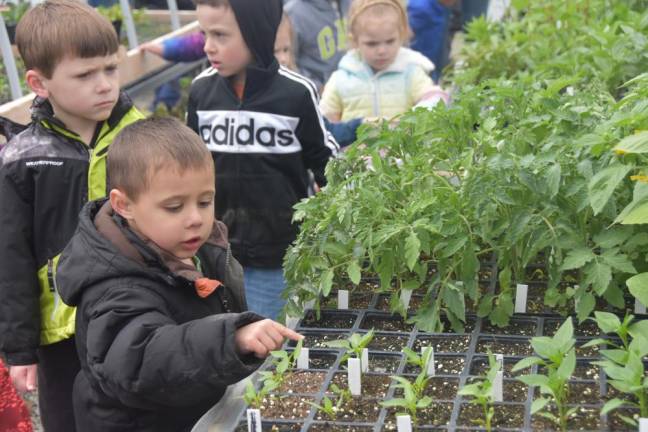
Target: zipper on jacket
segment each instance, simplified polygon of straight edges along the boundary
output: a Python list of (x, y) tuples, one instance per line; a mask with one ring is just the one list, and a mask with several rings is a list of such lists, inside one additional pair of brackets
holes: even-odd
[(379, 95), (378, 80), (375, 74), (372, 78), (373, 90), (373, 113), (376, 118), (380, 115), (379, 102)]
[(50, 292), (54, 292), (55, 290), (55, 285), (53, 269), (53, 261), (52, 259), (48, 259), (47, 268), (47, 275)]

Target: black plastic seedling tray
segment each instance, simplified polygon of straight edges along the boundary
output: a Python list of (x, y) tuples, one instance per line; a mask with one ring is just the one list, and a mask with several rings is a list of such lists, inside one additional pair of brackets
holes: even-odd
[[(329, 390), (331, 383), (346, 385), (346, 367), (341, 363), (342, 351), (324, 347), (321, 341), (345, 338), (352, 333), (365, 333), (373, 326), (376, 336), (369, 347), (370, 371), (363, 375), (363, 396), (353, 400), (362, 414), (357, 419), (350, 416), (330, 421), (315, 408), (309, 408), (302, 417), (274, 418), (263, 415), (263, 430), (292, 431), (385, 431), (396, 430), (395, 411), (379, 406), (380, 401), (392, 398), (397, 390), (388, 376), (393, 375), (415, 377), (418, 369), (407, 364), (401, 348), (406, 347), (418, 351), (422, 345), (435, 347), (436, 376), (430, 381), (428, 391), (435, 401), (428, 413), (424, 413), (416, 430), (481, 430), (471, 422), (480, 414), (467, 400), (456, 393), (458, 389), (486, 371), (488, 351), (504, 354), (504, 402), (496, 404), (495, 431), (520, 431), (551, 430), (552, 426), (538, 417), (529, 415), (531, 404), (537, 391), (516, 380), (517, 376), (530, 371), (512, 374), (511, 368), (519, 360), (534, 353), (529, 342), (533, 336), (551, 335), (565, 319), (554, 316), (532, 315), (515, 315), (507, 328), (496, 328), (488, 322), (474, 316), (467, 317), (473, 330), (467, 333), (427, 333), (405, 324), (401, 318), (376, 309), (382, 299), (375, 293), (367, 309), (333, 310), (321, 309), (319, 321), (312, 311), (307, 312), (306, 317), (298, 323), (297, 330), (306, 336), (304, 347), (310, 347), (310, 357), (327, 357), (329, 362), (317, 364), (331, 367), (316, 370), (326, 375), (316, 391), (300, 392), (298, 388), (276, 394), (278, 403), (287, 403), (302, 396), (319, 405), (325, 395), (332, 396)], [(604, 375), (598, 366), (591, 363), (599, 358), (597, 348), (579, 348), (587, 341), (599, 336), (595, 326), (587, 322), (575, 327), (578, 364), (571, 382), (571, 403), (579, 408), (578, 418), (588, 419), (577, 430), (632, 430), (616, 417), (599, 416), (600, 410), (606, 399), (608, 388)], [(239, 413), (239, 430), (246, 431), (245, 412)], [(365, 394), (365, 388), (374, 387), (373, 394)], [(287, 344), (289, 350), (295, 344)]]

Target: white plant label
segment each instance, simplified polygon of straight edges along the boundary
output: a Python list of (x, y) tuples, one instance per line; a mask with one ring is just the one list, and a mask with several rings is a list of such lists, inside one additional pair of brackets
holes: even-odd
[(259, 409), (247, 409), (247, 414), (248, 432), (262, 432), (261, 419), (261, 414)]
[(403, 305), (406, 311), (409, 307), (409, 305), (411, 298), (412, 294), (412, 290), (403, 290), (401, 291), (400, 300), (402, 305)]
[(368, 348), (364, 348), (362, 351), (361, 356), (361, 369), (362, 373), (366, 373), (368, 370), (369, 361)]
[(498, 370), (503, 371), (504, 363), (504, 355), (502, 354), (495, 354), (495, 358), (498, 365)]
[(338, 290), (338, 309), (343, 310), (347, 310), (349, 307), (349, 291), (347, 290)]
[(287, 317), (286, 320), (286, 327), (290, 328), (291, 329), (295, 329), (299, 321), (299, 318), (295, 317)]
[(361, 368), (360, 359), (356, 358), (348, 358), (348, 381), (350, 393), (354, 396), (361, 396)]
[(639, 421), (639, 432), (648, 432), (648, 418), (640, 418)]
[(636, 314), (646, 314), (646, 306), (641, 303), (638, 299), (635, 299), (635, 303), (634, 312)]
[(304, 310), (312, 310), (315, 304), (315, 300), (313, 299), (314, 300), (310, 300), (304, 303)]
[(411, 419), (409, 415), (401, 415), (397, 416), (397, 431), (400, 432), (412, 432), (412, 430)]
[(515, 305), (515, 313), (526, 313), (528, 288), (528, 285), (524, 284), (517, 284), (516, 292)]
[(503, 371), (498, 371), (493, 381), (492, 392), (492, 397), (495, 402), (503, 402)]
[(421, 352), (423, 357), (427, 356), (427, 351), (430, 351), (430, 358), (427, 367), (427, 376), (435, 376), (435, 358), (434, 351), (433, 347), (423, 347)]
[(298, 357), (297, 362), (297, 368), (300, 369), (309, 369), (309, 349), (307, 348), (302, 348)]

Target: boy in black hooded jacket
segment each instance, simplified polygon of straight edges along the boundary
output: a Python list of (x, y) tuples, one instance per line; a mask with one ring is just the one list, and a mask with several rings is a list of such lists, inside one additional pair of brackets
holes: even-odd
[(190, 93), (187, 114), (188, 125), (199, 134), (212, 153), (216, 171), (216, 213), (229, 229), (233, 255), (243, 264), (250, 310), (275, 319), (282, 306), (280, 294), (285, 284), (281, 268), (284, 254), (297, 233), (297, 225), (292, 223), (293, 207), (299, 200), (306, 197), (309, 183), (306, 169), (311, 169), (319, 186), (325, 186), (324, 169), (330, 157), (337, 153), (337, 143), (327, 132), (318, 108), (318, 94), (313, 84), (302, 76), (279, 66), (274, 54), (274, 44), (282, 13), (282, 0), (196, 0), (199, 25), (206, 36), (204, 49), (211, 66), (194, 80)]
[(197, 136), (175, 119), (154, 119), (140, 121), (125, 128), (116, 138), (108, 154), (108, 176), (112, 188), (109, 200), (91, 201), (82, 211), (77, 231), (62, 255), (56, 277), (62, 298), (67, 304), (77, 306), (76, 328), (77, 348), (82, 369), (75, 379), (73, 397), (77, 430), (90, 432), (161, 431), (188, 431), (201, 415), (221, 398), (227, 386), (246, 377), (260, 365), (260, 360), (282, 345), (284, 337), (300, 339), (300, 335), (274, 322), (247, 311), (240, 266), (231, 255), (225, 225), (214, 220), (214, 193), (213, 164), (208, 151)]

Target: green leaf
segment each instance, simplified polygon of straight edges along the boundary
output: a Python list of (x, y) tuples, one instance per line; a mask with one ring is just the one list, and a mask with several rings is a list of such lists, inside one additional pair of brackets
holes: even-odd
[(549, 386), (549, 379), (547, 376), (536, 374), (530, 375), (525, 375), (518, 377), (518, 379), (529, 386)]
[(548, 193), (549, 197), (552, 198), (558, 193), (560, 184), (561, 176), (561, 165), (556, 163), (551, 166), (548, 170), (546, 174), (545, 179), (547, 183)]
[(453, 314), (457, 316), (460, 320), (465, 322), (465, 310), (464, 295), (462, 291), (452, 284), (448, 283), (443, 290), (443, 300)]
[(619, 184), (628, 174), (632, 167), (618, 163), (607, 167), (593, 176), (589, 183), (588, 188), (590, 204), (593, 210), (595, 215), (601, 212), (603, 208), (607, 203)]
[(584, 271), (586, 276), (585, 279), (586, 283), (592, 284), (594, 291), (600, 296), (607, 290), (612, 278), (612, 274), (610, 266), (597, 260), (587, 267)]
[(358, 285), (360, 281), (361, 275), (361, 270), (357, 262), (355, 261), (350, 261), (347, 267), (347, 273), (349, 277), (349, 278), (354, 285)]
[(549, 403), (549, 399), (543, 398), (538, 398), (533, 401), (531, 407), (531, 413), (532, 415), (540, 411)]
[(483, 296), (479, 303), (477, 311), (477, 315), (482, 318), (487, 317), (490, 313), (492, 309), (493, 305), (493, 301), (494, 295), (492, 294), (488, 294)]
[(648, 272), (633, 276), (626, 281), (626, 285), (627, 285), (631, 294), (644, 305), (648, 305)]
[(599, 338), (597, 338), (589, 341), (582, 345), (581, 344), (581, 348), (586, 348), (594, 346), (603, 345), (609, 343), (609, 341), (605, 339)]
[(608, 250), (604, 252), (601, 256), (604, 262), (611, 266), (613, 268), (625, 273), (636, 273), (636, 269), (634, 267), (632, 263), (626, 254), (618, 253), (618, 249), (613, 250)]
[(456, 253), (467, 243), (468, 237), (464, 236), (456, 238), (450, 240), (441, 251), (440, 257), (445, 258), (451, 257)]
[(581, 248), (571, 249), (568, 253), (560, 268), (562, 271), (567, 270), (580, 268), (588, 262), (595, 258), (595, 256), (591, 249), (582, 247)]
[(537, 354), (543, 358), (550, 358), (555, 356), (559, 354), (559, 347), (554, 340), (550, 338), (545, 336), (535, 337), (531, 339), (531, 344), (534, 350)]
[(575, 350), (571, 349), (563, 359), (560, 365), (557, 370), (557, 376), (561, 378), (563, 381), (567, 381), (572, 375), (575, 369), (576, 365), (576, 359)]
[(595, 319), (600, 329), (605, 333), (615, 333), (621, 326), (621, 322), (619, 318), (614, 314), (606, 312), (598, 311), (595, 314)]
[(477, 396), (481, 394), (481, 385), (479, 384), (468, 384), (463, 387), (459, 390), (458, 394), (464, 396)]
[(332, 287), (332, 285), (334, 274), (333, 270), (329, 269), (324, 272), (320, 281), (320, 292), (321, 290), (323, 296), (326, 297), (329, 295)]
[(421, 245), (420, 241), (417, 236), (415, 232), (412, 231), (406, 240), (405, 245), (405, 257), (406, 263), (410, 271), (413, 269), (420, 255)]
[(587, 292), (581, 296), (576, 309), (578, 321), (581, 323), (587, 319), (593, 310), (596, 304), (595, 297), (591, 293)]
[(626, 137), (619, 142), (614, 148), (613, 150), (631, 154), (642, 153), (648, 153), (648, 131), (642, 131)]
[(558, 349), (562, 351), (562, 352), (566, 352), (570, 347), (574, 345), (575, 341), (573, 337), (574, 331), (572, 320), (571, 318), (567, 318), (563, 324), (560, 327), (552, 338)]
[(648, 223), (648, 198), (644, 197), (640, 199), (632, 201), (615, 219), (615, 223), (620, 223), (625, 225), (642, 224)]
[(526, 369), (532, 366), (543, 363), (543, 359), (533, 356), (532, 357), (528, 357), (523, 359), (519, 361), (513, 366), (512, 371), (512, 372), (516, 372), (521, 370)]

